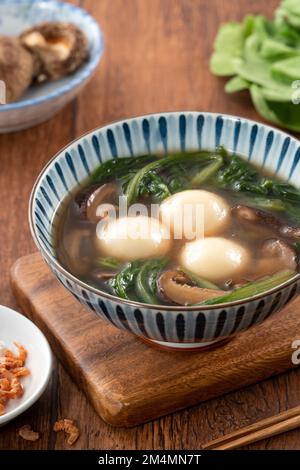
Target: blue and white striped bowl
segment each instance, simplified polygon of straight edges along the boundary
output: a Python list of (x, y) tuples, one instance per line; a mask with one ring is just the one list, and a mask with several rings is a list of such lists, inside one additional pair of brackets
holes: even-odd
[(16, 102), (0, 105), (0, 133), (15, 131), (31, 127), (49, 119), (76, 96), (93, 74), (102, 56), (104, 44), (103, 36), (98, 24), (86, 11), (71, 4), (55, 0), (0, 0), (0, 34), (5, 35), (16, 35), (35, 24), (46, 21), (63, 21), (76, 24), (83, 30), (89, 40), (90, 48), (90, 57), (75, 73), (61, 79), (30, 87), (26, 93)]
[(120, 299), (89, 286), (76, 278), (64, 269), (57, 259), (52, 243), (55, 215), (65, 197), (82, 183), (98, 165), (107, 160), (143, 154), (150, 152), (160, 153), (198, 149), (214, 149), (221, 144), (231, 152), (235, 152), (260, 167), (268, 170), (295, 185), (299, 187), (300, 175), (300, 146), (297, 140), (280, 131), (262, 124), (237, 117), (207, 113), (189, 112), (176, 112), (143, 116), (117, 122), (95, 130), (73, 142), (52, 159), (40, 175), (33, 189), (30, 204), (30, 223), (33, 237), (42, 255), (58, 279), (82, 304), (93, 311), (101, 318), (140, 337), (166, 346), (187, 349), (205, 346), (229, 337), (260, 323), (280, 309), (299, 293), (300, 280), (298, 275), (281, 285), (261, 295), (228, 304), (207, 307), (155, 306)]

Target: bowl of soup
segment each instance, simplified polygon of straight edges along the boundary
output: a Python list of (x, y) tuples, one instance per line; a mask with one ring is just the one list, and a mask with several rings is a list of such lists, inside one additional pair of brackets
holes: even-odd
[(76, 140), (56, 155), (41, 172), (32, 191), (29, 214), (33, 238), (44, 259), (57, 278), (76, 299), (102, 319), (157, 346), (186, 350), (214, 345), (266, 320), (293, 299), (299, 291), (300, 213), (300, 193), (298, 186), (300, 175), (300, 145), (296, 139), (278, 130), (256, 122), (232, 116), (193, 112), (173, 112), (136, 117), (101, 127)]

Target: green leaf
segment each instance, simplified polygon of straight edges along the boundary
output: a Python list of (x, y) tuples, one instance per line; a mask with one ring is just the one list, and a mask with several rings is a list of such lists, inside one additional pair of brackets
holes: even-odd
[(136, 277), (135, 284), (135, 290), (138, 297), (140, 301), (150, 304), (156, 304), (160, 303), (160, 302), (157, 296), (157, 278), (167, 265), (168, 261), (165, 257), (160, 259), (152, 260), (147, 261), (144, 263)]
[(156, 304), (159, 303), (156, 284), (157, 278), (164, 269), (168, 262), (168, 258), (158, 258), (160, 259), (146, 260), (137, 260), (127, 263), (120, 272), (106, 283), (114, 295), (129, 300), (139, 301), (152, 304)]
[(256, 85), (251, 85), (250, 90), (251, 95), (253, 103), (258, 113), (262, 115), (265, 119), (270, 121), (273, 123), (291, 130), (296, 132), (300, 132), (300, 106), (296, 105), (292, 103), (288, 103), (274, 102), (266, 100), (262, 93), (260, 88)]
[(286, 20), (284, 16), (282, 17), (276, 13), (275, 19), (274, 23), (276, 27), (274, 37), (281, 41), (285, 44), (293, 48), (299, 48), (300, 44), (300, 32), (295, 29), (286, 22)]
[(271, 74), (271, 65), (264, 61), (258, 59), (256, 62), (248, 63), (245, 62), (237, 65), (236, 68), (236, 72), (245, 80), (254, 84), (256, 84), (271, 90), (278, 93), (278, 94), (282, 93), (286, 96), (291, 93), (291, 88), (283, 83), (281, 83), (274, 79)]
[[(129, 182), (125, 191), (125, 195), (127, 196), (127, 202), (129, 206), (135, 202), (141, 194), (146, 194), (148, 190), (147, 183), (150, 174), (152, 174), (152, 179), (154, 174), (159, 175), (160, 181), (164, 181), (161, 177), (164, 172), (167, 173), (183, 163), (187, 167), (197, 167), (205, 166), (211, 162), (214, 158), (212, 152), (202, 151), (196, 151), (194, 152), (183, 153), (183, 152), (162, 158), (148, 164), (135, 173)], [(162, 201), (162, 195), (160, 191), (158, 199)], [(169, 190), (173, 193), (174, 191)]]
[(250, 33), (251, 29), (251, 20), (249, 16), (244, 25), (233, 22), (222, 25), (219, 30), (214, 43), (214, 47), (215, 51), (211, 57), (210, 68), (213, 73), (218, 76), (229, 76), (235, 73), (235, 59), (242, 56), (244, 43), (245, 39), (245, 35)]
[(280, 61), (278, 61), (272, 64), (271, 69), (272, 78), (287, 84), (287, 85), (291, 86), (292, 82), (299, 79), (300, 75), (300, 55), (297, 56), (288, 58)]
[(244, 39), (244, 34), (243, 25), (239, 23), (235, 22), (230, 22), (221, 26), (215, 40), (214, 45), (215, 51), (227, 54), (231, 56), (238, 56), (242, 54)]
[(285, 282), (294, 276), (296, 272), (287, 270), (287, 271), (280, 272), (273, 275), (268, 278), (252, 282), (229, 293), (219, 297), (210, 299), (202, 303), (201, 305), (212, 305), (236, 301), (252, 297), (265, 292), (272, 289), (277, 286)]
[(287, 9), (286, 10), (287, 12), (292, 15), (296, 15), (300, 16), (300, 7), (299, 0), (282, 0), (281, 4), (281, 8)]
[(128, 206), (135, 202), (139, 195), (139, 187), (142, 180), (148, 172), (154, 170), (160, 166), (161, 166), (161, 160), (157, 160), (151, 163), (150, 163), (142, 168), (138, 171), (136, 173), (130, 181), (125, 192), (126, 197), (127, 195), (127, 200)]
[(269, 21), (265, 16), (261, 15), (258, 15), (254, 17), (253, 26), (253, 34), (259, 35), (262, 40), (264, 40), (268, 37), (273, 35), (274, 33), (274, 26), (273, 22)]
[[(256, 33), (248, 37), (245, 42), (244, 51), (243, 58), (242, 56), (243, 62), (240, 63), (256, 63), (260, 60), (261, 60), (259, 56), (262, 42), (262, 36)], [(261, 63), (262, 65), (262, 60)]]
[(217, 172), (221, 167), (223, 163), (223, 159), (222, 156), (218, 155), (216, 157), (212, 156), (212, 162), (203, 169), (196, 174), (192, 179), (189, 185), (193, 187), (201, 185), (208, 180), (217, 173)]
[(205, 279), (186, 269), (187, 268), (180, 267), (179, 270), (183, 272), (199, 287), (219, 290), (219, 287), (215, 284)]
[(142, 260), (138, 260), (127, 263), (125, 266), (114, 278), (110, 279), (107, 283), (108, 286), (116, 296), (129, 300), (136, 300), (134, 293), (135, 284), (135, 280), (144, 261)]
[(295, 90), (290, 87), (289, 87), (285, 90), (278, 90), (269, 88), (261, 87), (260, 88), (260, 92), (265, 100), (278, 102), (289, 103), (292, 101), (293, 94), (295, 93)]
[(225, 87), (225, 91), (228, 93), (233, 93), (248, 89), (249, 89), (249, 82), (243, 78), (237, 75), (229, 80), (226, 84)]
[(298, 203), (297, 205), (293, 204), (287, 204), (287, 213), (291, 221), (296, 225), (300, 226), (300, 206)]
[(284, 212), (286, 209), (286, 204), (280, 199), (273, 199), (265, 197), (261, 197), (255, 196), (257, 197), (245, 196), (243, 194), (243, 200), (245, 204), (250, 205), (251, 205), (257, 208), (275, 212)]
[(222, 187), (236, 191), (245, 191), (262, 192), (260, 185), (257, 184), (259, 177), (258, 173), (254, 167), (249, 165), (249, 163), (244, 160), (236, 155), (232, 155), (227, 157), (226, 166), (220, 170), (216, 178), (216, 182)]
[(120, 261), (115, 259), (111, 257), (101, 257), (103, 258), (98, 258), (96, 261), (96, 265), (100, 267), (106, 268), (115, 269), (119, 268), (121, 265)]
[(212, 56), (210, 62), (210, 69), (213, 74), (217, 76), (230, 76), (235, 74), (235, 63), (230, 55), (222, 53), (223, 54), (215, 52)]
[(135, 171), (151, 161), (158, 158), (152, 155), (141, 155), (143, 156), (121, 158), (109, 160), (101, 164), (92, 174), (89, 180), (90, 184), (96, 184), (109, 181), (116, 178), (118, 179), (126, 175), (131, 171)]
[(246, 17), (243, 23), (231, 23), (221, 26), (215, 42), (215, 51), (211, 59), (211, 71), (217, 75), (224, 76), (235, 75), (225, 86), (225, 92), (232, 93), (242, 90), (249, 89), (255, 109), (266, 119), (279, 126), (298, 132), (300, 128), (299, 117), (299, 111), (292, 102), (295, 91), (290, 85), (300, 78), (300, 0), (284, 0), (275, 12), (274, 20), (269, 20), (261, 15)]
[(154, 201), (160, 202), (171, 195), (168, 185), (164, 182), (163, 178), (154, 171), (149, 171), (145, 177), (143, 182), (143, 186), (142, 190), (139, 190), (139, 196), (153, 196)]
[(294, 57), (300, 55), (300, 51), (283, 43), (278, 40), (270, 38), (266, 38), (262, 43), (260, 51), (260, 55), (262, 58), (272, 62), (280, 60), (291, 57)]

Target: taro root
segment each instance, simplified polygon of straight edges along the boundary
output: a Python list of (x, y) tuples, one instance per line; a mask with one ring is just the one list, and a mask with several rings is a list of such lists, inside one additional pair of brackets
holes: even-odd
[(6, 102), (11, 102), (16, 100), (21, 97), (30, 85), (32, 81), (34, 73), (35, 63), (34, 57), (27, 49), (23, 47), (19, 39), (14, 37), (4, 36), (0, 36), (0, 80), (4, 81), (6, 88)]
[(259, 209), (257, 209), (244, 205), (239, 204), (231, 208), (232, 214), (236, 216), (239, 221), (241, 222), (259, 225), (264, 227), (268, 227), (274, 230), (281, 236), (290, 239), (294, 241), (300, 241), (300, 227), (290, 225), (278, 219), (273, 215)]
[(50, 79), (58, 79), (72, 73), (77, 70), (84, 61), (88, 58), (89, 52), (89, 46), (87, 38), (80, 28), (73, 24), (61, 22), (44, 22), (33, 27), (23, 32), (20, 37), (22, 44), (30, 51), (36, 54), (40, 62), (40, 69), (36, 79), (40, 82)]
[[(94, 185), (81, 191), (76, 197), (75, 200), (76, 209), (83, 218), (88, 220), (91, 222), (96, 222), (106, 217), (111, 209), (115, 209), (117, 207), (112, 204), (108, 204), (112, 199), (115, 203), (117, 201), (118, 189), (116, 184), (112, 183), (109, 183), (101, 185)], [(103, 211), (98, 207), (104, 205), (107, 207), (103, 207)]]
[(179, 305), (193, 305), (224, 294), (224, 291), (221, 290), (204, 288), (196, 286), (194, 282), (181, 271), (175, 270), (168, 270), (159, 277), (157, 281), (158, 292), (164, 301), (173, 303)]

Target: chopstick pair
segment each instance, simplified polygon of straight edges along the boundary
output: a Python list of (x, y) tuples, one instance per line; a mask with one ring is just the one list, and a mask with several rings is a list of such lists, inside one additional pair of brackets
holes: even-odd
[(264, 419), (246, 427), (214, 440), (202, 446), (202, 450), (229, 450), (234, 449), (280, 434), (300, 427), (300, 406), (296, 407), (278, 414), (269, 418)]

